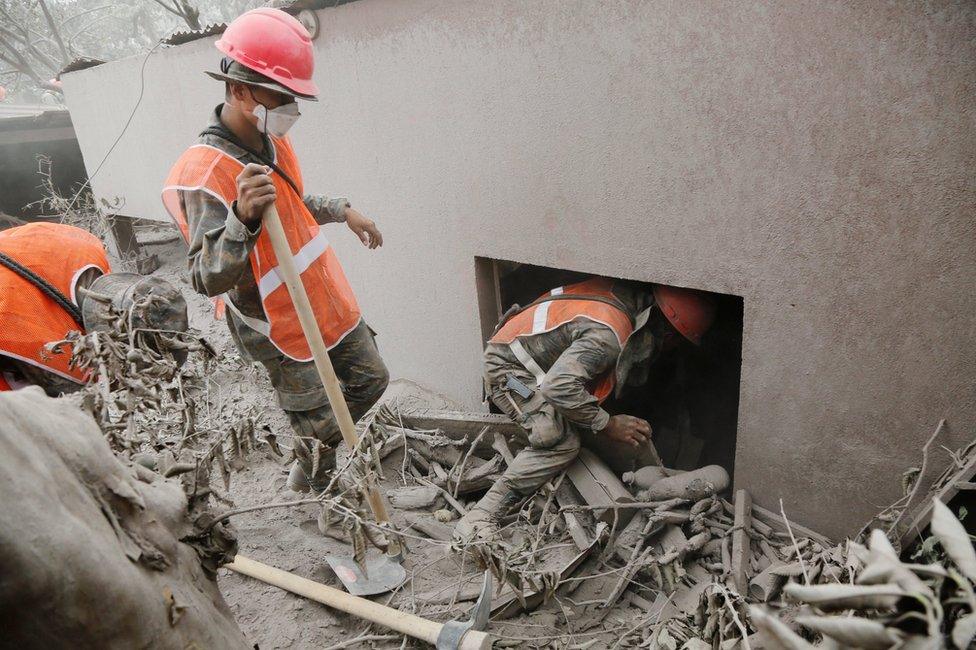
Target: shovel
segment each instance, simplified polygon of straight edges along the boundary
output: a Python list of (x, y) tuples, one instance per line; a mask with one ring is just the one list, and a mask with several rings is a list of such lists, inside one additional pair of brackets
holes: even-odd
[[(314, 362), (346, 445), (351, 452), (357, 447), (358, 441), (354, 423), (343, 395), (306, 291), (295, 266), (293, 256), (274, 203), (265, 210), (263, 223), (268, 233), (282, 277), (294, 306), (303, 332), (313, 356)], [(355, 562), (333, 557), (326, 558), (349, 592), (359, 595), (370, 595), (386, 592), (404, 583), (407, 574), (401, 565), (402, 553), (398, 540), (391, 536), (386, 554), (376, 559), (367, 560), (365, 571)], [(372, 475), (367, 475), (367, 500), (377, 523), (389, 523), (390, 519), (383, 499), (378, 490)]]

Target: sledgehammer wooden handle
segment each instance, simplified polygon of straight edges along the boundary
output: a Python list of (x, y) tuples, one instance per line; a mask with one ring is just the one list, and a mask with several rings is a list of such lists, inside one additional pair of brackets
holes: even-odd
[[(443, 624), (412, 615), (313, 581), (250, 559), (237, 554), (234, 561), (224, 566), (240, 574), (249, 576), (351, 615), (381, 625), (431, 644), (435, 644)], [(458, 650), (484, 650), (491, 647), (492, 637), (484, 631), (468, 630), (461, 639)]]
[[(298, 316), (300, 324), (312, 354), (315, 365), (325, 390), (345, 443), (351, 452), (356, 448), (358, 441), (354, 423), (343, 395), (308, 296), (295, 265), (289, 244), (274, 203), (264, 212), (263, 224), (267, 231), (285, 284)], [(375, 518), (380, 523), (389, 523), (389, 517), (385, 504), (371, 476), (368, 480), (368, 499)], [(391, 537), (391, 555), (399, 555), (398, 543)]]

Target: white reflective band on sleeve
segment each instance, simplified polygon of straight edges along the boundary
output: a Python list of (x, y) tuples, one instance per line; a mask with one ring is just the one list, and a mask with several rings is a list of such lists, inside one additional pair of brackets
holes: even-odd
[[(321, 228), (317, 235), (307, 242), (293, 257), (297, 271), (300, 274), (307, 270), (319, 257), (324, 254), (329, 246), (329, 242)], [(258, 283), (259, 293), (264, 299), (282, 285), (283, 281), (278, 272), (279, 268), (275, 267), (263, 275)]]
[(510, 349), (519, 361), (536, 379), (536, 383), (537, 387), (541, 387), (545, 377), (545, 373), (534, 359), (531, 357), (518, 338), (517, 338), (508, 345)]
[[(546, 331), (547, 327), (548, 312), (552, 301), (547, 301), (539, 304), (534, 310), (532, 332), (534, 334)], [(550, 296), (560, 295), (564, 292), (562, 287), (557, 287), (550, 292)]]

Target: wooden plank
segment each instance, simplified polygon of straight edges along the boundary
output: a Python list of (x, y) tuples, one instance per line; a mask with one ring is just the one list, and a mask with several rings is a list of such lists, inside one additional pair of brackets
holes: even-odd
[(567, 529), (574, 542), (581, 551), (587, 549), (591, 543), (588, 537), (573, 513), (563, 511), (562, 515), (566, 522)]
[[(773, 528), (774, 530), (786, 533), (787, 529), (781, 515), (773, 512), (753, 503), (752, 508), (752, 516), (763, 523)], [(807, 537), (821, 545), (827, 548), (834, 546), (834, 542), (827, 537), (790, 519), (790, 526), (797, 538)]]
[(518, 442), (526, 438), (525, 432), (505, 415), (488, 413), (473, 413), (457, 411), (426, 409), (403, 409), (399, 414), (405, 427), (417, 430), (426, 430), (439, 429), (447, 437), (453, 440), (466, 440), (472, 443), (484, 427), (489, 426), (489, 435), (483, 436), (474, 453), (480, 457), (487, 459), (495, 454), (493, 447), (493, 433), (497, 432), (508, 440), (512, 451), (516, 453), (525, 445)]
[(498, 279), (497, 265), (494, 260), (487, 258), (475, 257), (475, 284), (483, 345), (487, 343), (493, 332), (502, 314), (501, 305), (500, 289)]
[(614, 504), (634, 502), (633, 496), (615, 473), (589, 449), (582, 448), (577, 459), (567, 470), (567, 477), (588, 505), (597, 507), (593, 514), (597, 520), (612, 524), (616, 513), (617, 528), (625, 527), (637, 512), (633, 509), (615, 509)]
[(387, 495), (393, 507), (400, 509), (430, 509), (441, 500), (442, 496), (440, 491), (437, 488), (428, 486), (409, 486), (391, 489)]
[(436, 520), (429, 516), (425, 515), (414, 515), (409, 513), (405, 513), (405, 518), (409, 527), (417, 531), (426, 535), (432, 539), (443, 541), (450, 541), (452, 537), (453, 528)]
[(735, 513), (732, 537), (732, 549), (731, 553), (732, 567), (732, 578), (739, 594), (744, 596), (748, 594), (748, 582), (747, 575), (748, 561), (751, 552), (748, 532), (751, 522), (752, 503), (750, 495), (745, 489), (739, 489), (735, 497)]
[(915, 538), (920, 536), (931, 520), (933, 505), (932, 498), (937, 499), (946, 505), (959, 493), (960, 485), (970, 482), (976, 475), (976, 454), (973, 454), (966, 464), (955, 473), (947, 482), (945, 486), (919, 504), (914, 513), (905, 518), (909, 523), (905, 527), (899, 526), (897, 533), (899, 537), (899, 548), (904, 549), (911, 545)]
[(143, 274), (148, 274), (159, 268), (160, 263), (157, 255), (148, 255), (136, 238), (132, 219), (121, 215), (115, 215), (110, 220), (110, 228), (116, 255), (125, 262), (132, 262), (136, 268), (136, 272)]
[(428, 409), (405, 409), (400, 412), (405, 427), (422, 430), (442, 429), (444, 433), (453, 439), (467, 438), (474, 439), (485, 426), (490, 426), (492, 431), (496, 431), (506, 436), (515, 435), (521, 432), (521, 428), (505, 415), (489, 413), (475, 413), (459, 411)]

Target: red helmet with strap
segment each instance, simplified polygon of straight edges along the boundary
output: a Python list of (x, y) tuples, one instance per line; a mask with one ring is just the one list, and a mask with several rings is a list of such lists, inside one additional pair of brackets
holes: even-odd
[(219, 50), (237, 62), (269, 78), (298, 95), (313, 97), (320, 91), (312, 78), (314, 67), (314, 56), (311, 38), (303, 25), (294, 17), (279, 9), (263, 7), (246, 12), (230, 23), (216, 45)]
[(696, 345), (700, 345), (703, 334), (710, 328), (714, 321), (716, 309), (715, 303), (709, 295), (700, 291), (689, 289), (655, 284), (652, 289), (656, 301), (662, 312), (674, 328), (683, 336)]

